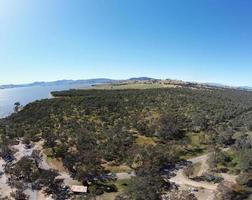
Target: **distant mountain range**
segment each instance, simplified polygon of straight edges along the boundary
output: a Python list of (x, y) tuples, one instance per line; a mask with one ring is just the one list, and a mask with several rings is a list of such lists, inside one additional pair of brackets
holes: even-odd
[(249, 90), (247, 91), (252, 91), (252, 87), (246, 86), (242, 86), (238, 87), (238, 89)]
[(145, 81), (156, 80), (154, 78), (146, 77), (139, 77), (135, 78), (131, 78), (127, 80), (129, 81)]
[(242, 90), (252, 91), (252, 87), (246, 86), (237, 86), (239, 87), (229, 86), (224, 84), (214, 83), (204, 83), (205, 85), (213, 87), (222, 88), (230, 88)]
[(61, 80), (49, 82), (36, 82), (25, 84), (14, 84), (0, 85), (0, 89), (18, 88), (23, 87), (41, 86), (51, 86), (68, 85), (73, 85), (90, 84), (95, 84), (110, 83), (114, 81), (110, 79), (101, 78), (97, 78), (99, 79), (95, 79), (79, 80)]
[(86, 84), (87, 85), (105, 84), (118, 82), (125, 81), (145, 81), (154, 80), (154, 79), (146, 77), (141, 77), (137, 78), (132, 78), (125, 80), (116, 80), (104, 78), (91, 79), (79, 80), (60, 80), (49, 82), (36, 82), (25, 84), (12, 84), (0, 85), (0, 89), (4, 89), (17, 88), (23, 87), (42, 86), (50, 86), (69, 85), (82, 85)]
[[(123, 80), (118, 80), (103, 78), (90, 79), (80, 80), (60, 80), (49, 82), (36, 82), (25, 84), (12, 84), (0, 85), (0, 89), (4, 89), (17, 88), (23, 87), (42, 86), (51, 86), (70, 85), (92, 85), (103, 84), (127, 82), (144, 81), (161, 80), (148, 77), (134, 77), (132, 78), (131, 78)], [(223, 84), (213, 83), (193, 83), (191, 84), (210, 86), (208, 87), (227, 88), (231, 88), (235, 89), (252, 91), (252, 87), (245, 86), (237, 87), (228, 86)], [(179, 81), (181, 85), (190, 83), (191, 82), (187, 82)], [(174, 80), (175, 82), (177, 81), (175, 80)]]

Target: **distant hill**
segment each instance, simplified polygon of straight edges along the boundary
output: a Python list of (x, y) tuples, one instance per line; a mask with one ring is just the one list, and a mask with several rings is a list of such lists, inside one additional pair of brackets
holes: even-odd
[(208, 83), (202, 83), (202, 84), (215, 87), (219, 87), (223, 88), (230, 87), (230, 86), (224, 84), (216, 83), (210, 83), (206, 82)]
[(252, 91), (252, 87), (246, 86), (242, 86), (238, 88), (244, 90)]
[(127, 80), (129, 81), (145, 81), (156, 80), (154, 78), (144, 77), (137, 77), (135, 78), (131, 78)]
[(68, 85), (73, 85), (90, 84), (96, 84), (111, 83), (115, 81), (111, 79), (102, 78), (98, 78), (96, 79), (78, 80), (61, 80), (49, 82), (37, 82), (25, 84), (16, 84), (0, 85), (0, 89), (4, 89), (15, 88), (24, 87), (41, 86), (51, 86)]
[(159, 83), (164, 83), (168, 84), (184, 86), (203, 87), (225, 88), (228, 88), (241, 90), (252, 91), (252, 87), (244, 86), (238, 87), (234, 87), (222, 84), (214, 83), (207, 83), (187, 82), (179, 80), (165, 79), (167, 80), (156, 79), (148, 77), (134, 77), (124, 80), (117, 80), (105, 78), (88, 79), (80, 80), (60, 80), (49, 82), (36, 82), (25, 84), (14, 84), (0, 85), (0, 89), (18, 88), (22, 87), (43, 86), (50, 86), (71, 85), (87, 85), (114, 84), (120, 84), (141, 83), (154, 83), (152, 82)]
[(229, 88), (241, 90), (252, 91), (252, 87), (246, 86), (240, 86), (236, 87), (223, 84), (215, 83), (202, 83), (205, 85), (213, 87), (222, 88)]
[(50, 86), (69, 85), (74, 85), (91, 84), (89, 85), (104, 84), (115, 83), (127, 81), (146, 81), (155, 80), (155, 79), (147, 77), (138, 77), (136, 78), (132, 78), (125, 80), (116, 80), (105, 78), (88, 79), (80, 80), (60, 80), (49, 82), (36, 82), (24, 84), (12, 84), (0, 85), (0, 89), (6, 89), (23, 87), (42, 86)]

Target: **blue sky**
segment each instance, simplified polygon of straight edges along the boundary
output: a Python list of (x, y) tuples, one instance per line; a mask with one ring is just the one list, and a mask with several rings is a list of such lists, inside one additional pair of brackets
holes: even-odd
[(21, 83), (37, 81), (48, 81), (60, 79), (81, 79), (103, 77), (119, 79), (140, 76), (148, 76), (156, 78), (169, 78), (193, 81), (222, 83), (232, 85), (252, 85), (252, 28), (251, 24), (252, 18), (252, 1), (248, 0), (70, 0), (0, 0), (0, 84), (13, 83)]

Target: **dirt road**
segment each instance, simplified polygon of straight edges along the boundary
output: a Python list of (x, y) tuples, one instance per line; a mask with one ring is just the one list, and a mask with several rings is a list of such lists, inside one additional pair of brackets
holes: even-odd
[[(175, 184), (179, 185), (181, 189), (187, 190), (191, 190), (199, 200), (213, 200), (214, 198), (215, 193), (218, 184), (216, 184), (205, 182), (200, 182), (194, 181), (188, 178), (184, 173), (184, 169), (181, 169), (176, 172), (176, 176), (171, 178), (170, 181), (175, 183)], [(190, 161), (195, 164), (195, 163), (199, 163), (201, 164), (199, 170), (197, 174), (199, 176), (206, 172), (207, 171), (209, 167), (207, 163), (208, 155), (208, 154), (200, 156), (191, 159), (188, 161)], [(192, 191), (196, 189), (194, 188), (198, 188), (199, 191), (198, 192)]]
[[(170, 181), (173, 182), (181, 187), (181, 189), (191, 190), (195, 194), (198, 199), (199, 200), (214, 200), (215, 193), (217, 189), (218, 184), (211, 183), (207, 182), (200, 182), (194, 181), (188, 178), (184, 173), (184, 169), (181, 169), (176, 172), (176, 176), (171, 178)], [(196, 163), (200, 163), (200, 167), (197, 176), (201, 176), (203, 174), (208, 171), (209, 167), (207, 162), (209, 155), (210, 154), (206, 154), (201, 156), (199, 156), (188, 160), (195, 164)], [(222, 173), (224, 174), (221, 174), (225, 181), (231, 182), (235, 183), (236, 176)], [(196, 192), (192, 190), (195, 190), (197, 188), (200, 191)], [(222, 150), (226, 152), (227, 149)]]
[(200, 182), (194, 181), (190, 179), (186, 176), (185, 176), (183, 171), (185, 170), (182, 169), (177, 172), (175, 177), (171, 178), (170, 181), (174, 182), (179, 185), (186, 185), (197, 188), (202, 188), (210, 190), (216, 190), (217, 188), (217, 184), (214, 184), (206, 182)]

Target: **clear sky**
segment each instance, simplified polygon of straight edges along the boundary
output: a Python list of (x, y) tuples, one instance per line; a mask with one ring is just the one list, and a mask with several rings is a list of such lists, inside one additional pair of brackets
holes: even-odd
[(0, 84), (13, 83), (20, 83), (38, 81), (48, 81), (62, 79), (83, 79), (101, 77), (113, 78), (117, 79), (141, 76), (147, 76), (157, 78), (171, 78), (191, 81), (214, 82), (235, 85), (252, 85), (252, 0), (247, 0), (0, 0)]

